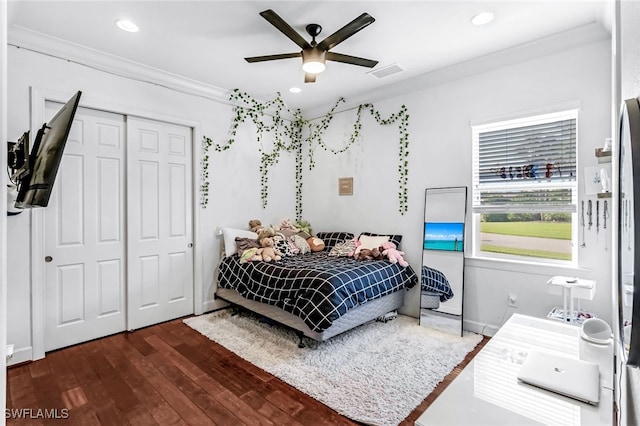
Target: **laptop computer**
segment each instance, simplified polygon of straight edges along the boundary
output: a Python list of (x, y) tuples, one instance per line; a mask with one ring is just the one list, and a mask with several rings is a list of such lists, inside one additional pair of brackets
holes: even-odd
[(584, 402), (595, 405), (599, 402), (599, 366), (594, 363), (536, 351), (531, 351), (523, 363), (517, 377), (520, 382), (528, 384)]

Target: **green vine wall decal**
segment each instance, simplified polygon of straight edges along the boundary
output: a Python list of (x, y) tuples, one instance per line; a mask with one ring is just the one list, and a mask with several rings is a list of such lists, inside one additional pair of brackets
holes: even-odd
[(202, 143), (201, 147), (202, 151), (201, 164), (200, 201), (201, 207), (205, 209), (208, 204), (209, 196), (209, 158), (208, 151), (212, 144), (212, 140), (208, 138), (204, 137)]
[[(367, 110), (373, 117), (379, 125), (386, 126), (393, 124), (399, 121), (398, 130), (399, 141), (398, 162), (398, 171), (399, 175), (398, 182), (399, 191), (398, 193), (399, 211), (403, 216), (408, 210), (408, 175), (409, 135), (408, 131), (409, 119), (409, 115), (406, 106), (402, 105), (400, 111), (385, 119), (381, 115), (370, 103), (358, 105), (353, 131), (347, 144), (342, 148), (337, 150), (329, 147), (324, 143), (321, 136), (328, 126), (335, 109), (343, 99), (341, 98), (325, 117), (321, 121), (319, 125), (322, 132), (313, 135), (310, 139), (310, 145), (316, 142), (324, 149), (335, 154), (345, 152), (355, 144), (359, 137), (362, 127), (361, 119), (362, 117), (362, 111)], [(313, 154), (313, 148), (310, 151), (310, 167), (314, 167)]]
[[(329, 147), (323, 142), (323, 136), (332, 121), (335, 111), (344, 98), (340, 98), (330, 110), (321, 119), (310, 122), (302, 117), (300, 110), (293, 110), (286, 105), (279, 94), (272, 101), (261, 102), (235, 88), (230, 95), (230, 101), (235, 103), (233, 121), (230, 128), (228, 141), (216, 145), (209, 137), (203, 136), (203, 146), (213, 146), (216, 153), (228, 150), (234, 144), (238, 128), (249, 119), (256, 127), (256, 140), (260, 156), (261, 196), (263, 209), (268, 205), (269, 188), (268, 181), (269, 170), (278, 163), (282, 152), (295, 153), (296, 207), (296, 220), (302, 220), (302, 186), (305, 141), (308, 147), (309, 169), (315, 167), (313, 152), (316, 145), (334, 154), (346, 152), (359, 138), (362, 126), (361, 121), (362, 110), (367, 110), (380, 125), (386, 126), (399, 122), (399, 161), (398, 170), (399, 174), (398, 185), (399, 213), (404, 216), (408, 208), (408, 158), (409, 136), (408, 132), (409, 116), (406, 106), (402, 105), (400, 111), (384, 119), (371, 103), (363, 104), (358, 107), (353, 133), (344, 147), (336, 150)], [(263, 146), (263, 139), (266, 132), (273, 137), (273, 147), (271, 152), (266, 152)], [(208, 181), (206, 187), (201, 186), (201, 194), (208, 194)], [(303, 133), (308, 135), (305, 139)], [(284, 118), (285, 113), (289, 118)], [(206, 155), (208, 161), (210, 156)]]

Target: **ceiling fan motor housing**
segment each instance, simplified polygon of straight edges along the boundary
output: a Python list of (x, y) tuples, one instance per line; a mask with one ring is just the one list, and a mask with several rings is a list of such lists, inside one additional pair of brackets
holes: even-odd
[(313, 43), (311, 44), (315, 44), (315, 38), (319, 35), (322, 30), (322, 28), (319, 24), (315, 24), (311, 23), (313, 24), (309, 24), (305, 27), (308, 34), (313, 38)]

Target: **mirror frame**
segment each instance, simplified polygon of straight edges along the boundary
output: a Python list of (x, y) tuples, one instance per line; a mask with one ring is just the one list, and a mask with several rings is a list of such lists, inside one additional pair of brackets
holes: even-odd
[[(467, 218), (468, 188), (464, 186), (457, 186), (453, 187), (438, 187), (425, 189), (425, 198), (423, 222), (422, 254), (420, 290), (420, 307), (419, 311), (420, 325), (430, 325), (448, 332), (454, 331), (462, 337), (464, 329), (464, 287), (465, 265), (465, 243), (467, 231)], [(423, 281), (424, 267), (428, 267), (442, 273), (450, 284), (454, 293), (453, 298), (460, 298), (455, 301), (460, 304), (459, 313), (452, 313), (451, 308), (442, 310), (442, 303), (447, 303), (448, 301), (441, 302), (436, 308), (430, 307), (423, 307)], [(426, 240), (426, 224), (432, 222), (463, 223), (462, 236), (462, 250), (431, 250), (425, 248)], [(429, 216), (430, 195), (434, 203), (433, 197), (449, 194), (462, 198), (449, 201), (443, 199), (440, 206), (444, 208), (434, 215)], [(431, 253), (438, 258), (435, 266), (424, 261), (427, 255)], [(455, 270), (442, 268), (449, 263)], [(435, 216), (436, 220), (429, 220)], [(457, 331), (459, 322), (459, 334)], [(433, 319), (430, 324), (429, 319)], [(454, 320), (456, 324), (452, 326)]]
[[(640, 101), (636, 98), (624, 100), (620, 117), (619, 164), (618, 219), (618, 301), (619, 335), (622, 353), (627, 365), (640, 366), (640, 235), (635, 228), (640, 225)], [(624, 306), (626, 290), (626, 284), (625, 277), (629, 272), (632, 276), (631, 282), (633, 289), (630, 318), (626, 318)], [(628, 340), (625, 336), (625, 319), (631, 319), (631, 331)], [(627, 182), (624, 178), (626, 167), (630, 168), (631, 181)], [(624, 251), (633, 249), (633, 255), (629, 257), (623, 256)], [(625, 230), (634, 232), (629, 235), (625, 234)], [(631, 264), (627, 265), (630, 260)]]

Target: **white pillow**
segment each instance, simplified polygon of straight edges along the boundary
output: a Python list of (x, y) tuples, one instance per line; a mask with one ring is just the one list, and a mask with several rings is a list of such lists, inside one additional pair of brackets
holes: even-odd
[(237, 247), (235, 241), (236, 237), (257, 239), (258, 235), (254, 232), (248, 230), (232, 228), (224, 227), (226, 228), (222, 228), (222, 232), (224, 241), (225, 254), (227, 257), (232, 255), (237, 252)]
[(380, 246), (384, 243), (389, 241), (389, 236), (371, 236), (361, 235), (359, 238), (360, 245), (355, 249), (354, 255), (356, 255), (363, 249), (371, 249), (376, 248)]

